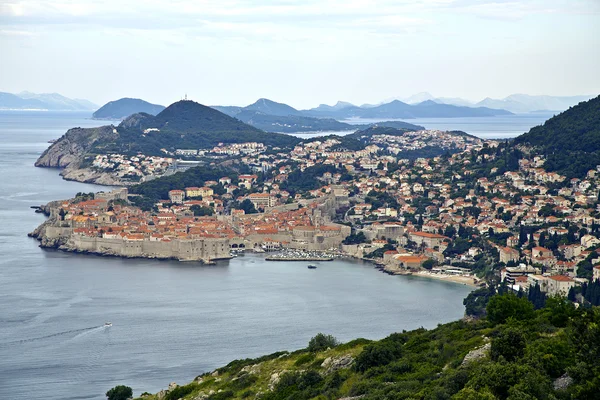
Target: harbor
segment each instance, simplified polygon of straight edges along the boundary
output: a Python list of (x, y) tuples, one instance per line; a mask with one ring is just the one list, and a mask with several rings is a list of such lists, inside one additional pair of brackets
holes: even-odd
[(339, 256), (335, 254), (314, 251), (294, 250), (286, 250), (269, 256), (264, 259), (267, 261), (332, 261)]

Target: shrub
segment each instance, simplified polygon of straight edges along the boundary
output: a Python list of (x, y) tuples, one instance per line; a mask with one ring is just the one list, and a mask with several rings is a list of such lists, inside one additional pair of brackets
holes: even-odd
[(308, 353), (301, 356), (296, 360), (295, 364), (296, 366), (300, 366), (304, 364), (308, 363), (314, 360), (315, 358), (315, 354), (313, 353)]
[(237, 391), (248, 388), (249, 387), (256, 382), (258, 378), (255, 376), (247, 373), (242, 375), (231, 381), (229, 385), (232, 390)]
[(317, 335), (310, 339), (308, 346), (308, 350), (312, 352), (316, 352), (325, 350), (329, 348), (335, 348), (339, 343), (336, 338), (331, 335), (326, 335), (322, 333), (318, 333)]
[(495, 324), (505, 323), (509, 318), (513, 318), (517, 320), (526, 320), (534, 318), (534, 311), (533, 304), (525, 298), (520, 298), (513, 294), (508, 293), (503, 295), (492, 297), (488, 303), (487, 310), (488, 320)]
[(366, 346), (362, 352), (356, 357), (355, 369), (360, 372), (364, 372), (370, 368), (389, 364), (391, 362), (397, 359), (401, 356), (402, 352), (400, 345), (391, 341), (381, 341)]
[(526, 341), (524, 335), (520, 330), (513, 328), (509, 328), (501, 332), (497, 337), (492, 340), (491, 347), (491, 356), (493, 360), (497, 361), (501, 355), (504, 359), (510, 362), (514, 361), (522, 355), (526, 345)]
[(207, 398), (209, 400), (225, 400), (234, 397), (234, 392), (230, 390), (227, 390), (222, 392), (216, 393), (212, 395)]
[(165, 397), (165, 400), (176, 400), (182, 398), (187, 395), (191, 393), (196, 389), (198, 388), (198, 384), (196, 383), (192, 383), (187, 385), (181, 386), (179, 386), (169, 391)]
[(126, 386), (122, 385), (118, 385), (106, 392), (106, 396), (108, 400), (126, 400), (132, 397), (133, 396), (133, 392), (131, 387)]

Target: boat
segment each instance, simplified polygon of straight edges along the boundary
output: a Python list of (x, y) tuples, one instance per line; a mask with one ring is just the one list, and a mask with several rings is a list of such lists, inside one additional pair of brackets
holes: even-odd
[(112, 325), (112, 323), (110, 322), (105, 322), (104, 325), (104, 327), (111, 327)]
[(317, 267), (317, 266), (313, 264), (309, 264), (308, 267), (308, 269), (316, 269)]

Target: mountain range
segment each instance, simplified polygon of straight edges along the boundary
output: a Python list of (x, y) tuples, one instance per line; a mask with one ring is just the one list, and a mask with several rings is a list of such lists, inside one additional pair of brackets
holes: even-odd
[[(440, 97), (435, 97), (427, 92), (421, 92), (406, 98), (398, 98), (407, 104), (417, 104), (426, 101), (432, 101), (441, 104), (446, 104), (467, 107), (484, 107), (507, 110), (513, 113), (533, 113), (543, 111), (551, 111), (558, 112), (563, 111), (583, 101), (589, 100), (593, 95), (569, 96), (557, 96), (517, 94), (513, 94), (501, 99), (486, 98), (478, 102), (474, 102), (460, 98)], [(395, 100), (390, 98), (388, 101)]]
[(307, 110), (298, 110), (284, 103), (278, 103), (268, 99), (261, 98), (254, 103), (245, 107), (219, 106), (212, 107), (229, 115), (243, 120), (245, 111), (251, 111), (273, 116), (298, 116), (316, 118), (330, 118), (341, 120), (354, 118), (373, 119), (401, 119), (449, 117), (485, 117), (501, 115), (510, 115), (511, 113), (505, 110), (501, 110), (484, 107), (465, 107), (446, 104), (439, 104), (430, 100), (417, 104), (409, 104), (396, 100), (376, 106), (356, 106), (349, 103), (339, 102), (333, 106), (323, 105)]
[(0, 110), (37, 110), (60, 111), (90, 111), (95, 110), (99, 107), (90, 101), (83, 99), (71, 99), (56, 93), (48, 93), (38, 94), (24, 91), (18, 94), (14, 94), (5, 92), (0, 92)]

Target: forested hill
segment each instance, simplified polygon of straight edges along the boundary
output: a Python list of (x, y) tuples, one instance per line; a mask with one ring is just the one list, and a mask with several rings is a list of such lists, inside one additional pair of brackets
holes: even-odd
[(205, 373), (186, 386), (173, 386), (157, 395), (146, 394), (141, 398), (148, 400), (206, 399), (211, 400), (244, 399), (281, 400), (335, 399), (348, 398), (367, 400), (401, 399), (422, 400), (516, 400), (599, 399), (600, 388), (600, 308), (576, 307), (565, 298), (548, 298), (544, 307), (536, 310), (531, 302), (510, 293), (489, 298), (486, 318), (472, 322), (458, 321), (429, 330), (423, 329), (393, 334), (379, 341), (360, 339), (339, 345), (333, 336), (318, 334), (308, 344), (307, 348), (291, 352), (280, 352), (254, 359), (239, 359), (211, 373)]
[(514, 144), (533, 146), (536, 152), (547, 157), (545, 168), (550, 171), (555, 171), (570, 178), (575, 177), (581, 178), (591, 169), (595, 169), (600, 163), (600, 96), (585, 102), (582, 102), (566, 111), (551, 118), (542, 125), (533, 128), (528, 132), (514, 139)]
[(283, 147), (291, 146), (299, 142), (298, 138), (284, 134), (268, 133), (251, 126), (211, 108), (192, 101), (180, 101), (171, 105), (155, 116), (147, 114), (134, 114), (123, 121), (117, 128), (119, 135), (116, 141), (109, 143), (97, 143), (95, 150), (101, 153), (109, 152), (130, 153), (141, 152), (145, 154), (162, 154), (161, 149), (173, 150), (178, 149), (191, 149), (208, 148), (223, 143), (261, 142), (267, 145)]

